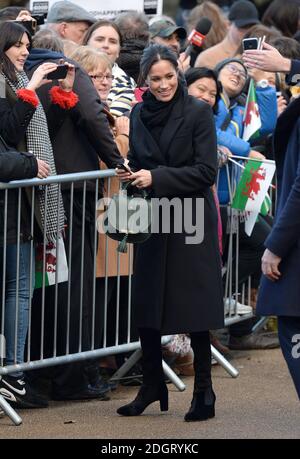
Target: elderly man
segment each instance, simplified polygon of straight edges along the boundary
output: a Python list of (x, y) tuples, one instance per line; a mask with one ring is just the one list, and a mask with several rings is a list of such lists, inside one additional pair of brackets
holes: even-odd
[(81, 46), (84, 35), (89, 27), (97, 20), (84, 9), (79, 6), (68, 1), (60, 1), (53, 4), (48, 13), (47, 20), (47, 27), (53, 29), (61, 38), (70, 40)]

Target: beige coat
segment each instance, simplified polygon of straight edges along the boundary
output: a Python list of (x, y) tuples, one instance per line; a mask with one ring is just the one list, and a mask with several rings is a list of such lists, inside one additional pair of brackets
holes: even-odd
[[(107, 248), (108, 263), (107, 274), (108, 277), (117, 276), (118, 272), (118, 260), (119, 252), (117, 252), (118, 242), (111, 239), (103, 234), (99, 234), (98, 241), (97, 263), (96, 274), (97, 277), (105, 277), (105, 260), (106, 246)], [(131, 249), (131, 245), (128, 245), (128, 252), (124, 254), (120, 253), (120, 276), (128, 276), (132, 271), (132, 255), (131, 258), (131, 266), (129, 266), (129, 253)], [(104, 179), (104, 188), (103, 193), (104, 197), (110, 197), (119, 191), (119, 179), (115, 177), (110, 179), (110, 191), (108, 195), (108, 185), (109, 179)], [(115, 141), (122, 156), (127, 157), (129, 146), (129, 139), (124, 135), (115, 136)], [(106, 169), (105, 163), (100, 162), (100, 169)], [(108, 114), (108, 119), (112, 125), (112, 118)]]

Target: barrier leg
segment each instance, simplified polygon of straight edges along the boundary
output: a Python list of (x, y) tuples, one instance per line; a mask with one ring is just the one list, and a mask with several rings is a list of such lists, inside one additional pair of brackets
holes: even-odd
[(185, 384), (184, 384), (176, 374), (163, 359), (162, 363), (163, 367), (163, 370), (166, 376), (175, 386), (179, 391), (184, 391), (186, 388)]
[(262, 317), (252, 328), (252, 333), (258, 332), (258, 331), (262, 329), (266, 323), (268, 319), (268, 317)]
[(22, 419), (3, 397), (0, 394), (0, 407), (4, 412), (12, 421), (16, 426), (18, 426), (22, 424)]
[(113, 375), (111, 379), (113, 381), (115, 381), (123, 378), (127, 373), (140, 359), (142, 355), (142, 353), (141, 349), (137, 349), (125, 362)]
[[(113, 381), (119, 380), (123, 378), (127, 373), (142, 357), (142, 353), (141, 349), (137, 349), (126, 361), (114, 374), (111, 379)], [(172, 382), (179, 391), (184, 391), (186, 387), (184, 384), (171, 368), (167, 365), (165, 361), (162, 360), (163, 370), (168, 379)]]
[(229, 374), (234, 378), (238, 377), (239, 373), (237, 369), (235, 369), (221, 353), (213, 346), (211, 346), (211, 352), (213, 357)]

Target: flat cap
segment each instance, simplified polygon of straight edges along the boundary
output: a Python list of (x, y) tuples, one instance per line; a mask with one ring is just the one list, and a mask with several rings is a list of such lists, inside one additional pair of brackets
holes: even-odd
[(86, 22), (92, 24), (96, 22), (95, 18), (83, 8), (71, 2), (67, 1), (59, 1), (54, 3), (50, 9), (47, 16), (47, 22), (50, 23), (73, 22)]

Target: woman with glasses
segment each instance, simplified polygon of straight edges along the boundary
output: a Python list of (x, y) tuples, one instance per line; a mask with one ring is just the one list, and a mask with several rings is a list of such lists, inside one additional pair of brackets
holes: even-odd
[[(263, 155), (251, 147), (251, 142), (243, 140), (243, 135), (244, 125), (243, 121), (246, 101), (246, 85), (248, 77), (247, 69), (241, 60), (234, 58), (229, 58), (220, 62), (215, 68), (218, 75), (218, 79), (222, 85), (222, 93), (218, 105), (217, 113), (215, 119), (216, 123), (218, 144), (227, 147), (233, 155), (260, 159), (264, 159)], [(265, 87), (256, 87), (257, 102), (262, 125), (259, 132), (260, 137), (272, 133), (275, 127), (277, 118), (277, 101), (275, 89), (268, 85)], [(221, 171), (218, 190), (220, 204), (227, 204), (229, 201), (229, 195), (226, 172), (223, 168)]]
[[(233, 155), (263, 159), (263, 155), (251, 146), (251, 141), (243, 140), (244, 122), (243, 123), (247, 90), (246, 86), (248, 75), (247, 69), (241, 60), (231, 57), (220, 62), (215, 69), (218, 74), (218, 79), (222, 85), (222, 92), (215, 118), (216, 122), (218, 144), (227, 147)], [(245, 233), (244, 224), (240, 222), (239, 229), (239, 262), (238, 291), (251, 274), (252, 277), (252, 289), (257, 289), (261, 275), (260, 260), (264, 250), (264, 242), (270, 232), (271, 226), (265, 217), (259, 216), (250, 237)], [(234, 349), (260, 349), (278, 346), (278, 340), (271, 337), (257, 335), (252, 333), (253, 320), (248, 320), (230, 327), (229, 348)], [(262, 137), (273, 132), (276, 124), (277, 114), (277, 103), (276, 90), (266, 83), (265, 87), (256, 86), (257, 104), (261, 120), (261, 127), (258, 134)], [(228, 217), (227, 209), (230, 199), (227, 171), (224, 166), (220, 171), (218, 183), (218, 195), (221, 206), (221, 213), (223, 225), (223, 234), (226, 235), (227, 221)], [(238, 181), (240, 172), (239, 167), (232, 179)], [(228, 167), (231, 171), (231, 163)], [(226, 253), (226, 244), (224, 244)]]
[(122, 44), (122, 35), (117, 25), (113, 22), (106, 20), (100, 20), (91, 26), (84, 38), (83, 45), (87, 45), (97, 49), (107, 55), (112, 65), (112, 73), (114, 77), (108, 97), (111, 113), (115, 116), (121, 116), (131, 110), (131, 105), (134, 99), (134, 91), (136, 84), (133, 79), (126, 74), (118, 65), (116, 62), (119, 56)]

